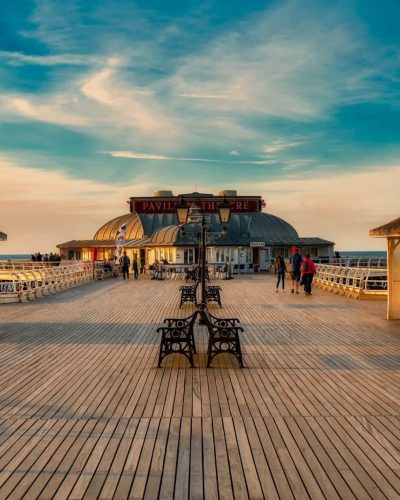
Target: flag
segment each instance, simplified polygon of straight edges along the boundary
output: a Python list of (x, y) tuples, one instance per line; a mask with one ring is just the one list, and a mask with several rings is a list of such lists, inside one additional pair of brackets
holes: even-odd
[(116, 262), (119, 262), (123, 255), (123, 252), (126, 241), (125, 239), (126, 233), (126, 224), (123, 224), (118, 231), (116, 235), (115, 246), (115, 258)]

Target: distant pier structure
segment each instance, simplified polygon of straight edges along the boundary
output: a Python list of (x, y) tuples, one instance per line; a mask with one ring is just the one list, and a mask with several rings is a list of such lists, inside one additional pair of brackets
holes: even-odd
[(387, 238), (388, 268), (388, 292), (387, 315), (387, 319), (400, 319), (400, 217), (386, 224), (371, 230), (370, 231), (370, 237), (383, 237)]
[[(72, 240), (58, 245), (62, 257), (69, 260), (80, 259), (110, 259), (114, 257), (116, 235), (121, 227), (125, 226), (126, 241), (124, 248), (131, 259), (136, 255), (142, 267), (151, 265), (157, 261), (167, 261), (171, 264), (190, 265), (198, 261), (199, 250), (196, 235), (201, 229), (189, 224), (183, 231), (177, 220), (176, 209), (182, 198), (193, 208), (200, 211), (205, 215), (211, 239), (207, 243), (207, 262), (221, 264), (228, 262), (238, 269), (252, 270), (268, 270), (277, 254), (282, 252), (285, 257), (289, 257), (293, 247), (298, 247), (303, 254), (308, 253), (317, 258), (329, 260), (334, 254), (334, 242), (317, 237), (300, 237), (295, 228), (283, 219), (264, 211), (265, 204), (261, 196), (248, 195), (242, 196), (235, 190), (225, 190), (215, 194), (194, 192), (174, 196), (172, 191), (155, 191), (154, 196), (138, 197), (131, 197), (129, 201), (130, 212), (106, 222), (95, 234), (92, 240)], [(232, 205), (232, 215), (229, 223), (225, 229), (219, 224), (218, 207), (226, 198)]]

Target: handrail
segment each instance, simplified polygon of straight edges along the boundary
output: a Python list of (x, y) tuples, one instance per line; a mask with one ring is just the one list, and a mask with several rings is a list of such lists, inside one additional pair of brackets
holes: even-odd
[(387, 257), (342, 257), (338, 258), (334, 257), (312, 257), (313, 261), (317, 264), (322, 264), (346, 267), (371, 268), (387, 268)]
[(387, 293), (387, 269), (351, 267), (341, 267), (337, 265), (329, 264), (317, 264), (317, 272), (314, 278), (315, 285), (323, 289), (342, 295), (358, 298), (365, 296), (385, 296)]
[(28, 260), (17, 260), (1, 261), (0, 259), (0, 270), (31, 270), (46, 269), (50, 267), (69, 266), (84, 262), (85, 261), (68, 261), (64, 260), (60, 262), (35, 262)]
[(42, 266), (43, 263), (31, 263), (36, 265), (27, 269), (21, 268), (18, 265), (8, 269), (0, 267), (0, 303), (17, 302), (25, 302), (29, 300), (34, 300), (46, 295), (83, 284), (89, 281), (93, 280), (93, 266), (91, 262), (73, 262), (66, 265), (53, 266)]

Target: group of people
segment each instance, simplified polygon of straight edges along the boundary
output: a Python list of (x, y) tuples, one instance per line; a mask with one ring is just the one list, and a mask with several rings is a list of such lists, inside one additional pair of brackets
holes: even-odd
[[(125, 279), (129, 280), (129, 274), (131, 263), (131, 261), (125, 250), (120, 260), (120, 264), (123, 277), (124, 281)], [(138, 260), (136, 254), (135, 254), (132, 265), (133, 275), (134, 273), (134, 279), (137, 280), (139, 275), (139, 267)]]
[[(312, 281), (317, 269), (315, 264), (311, 258), (310, 254), (306, 254), (304, 258), (300, 254), (298, 249), (296, 248), (293, 254), (291, 255), (289, 260), (290, 264), (291, 286), (291, 293), (299, 294), (299, 286), (304, 286), (304, 292), (307, 296), (312, 294)], [(280, 283), (284, 292), (285, 290), (285, 278), (287, 271), (287, 265), (282, 253), (280, 251), (275, 260), (275, 271), (277, 275), (276, 292), (278, 292)]]
[(36, 252), (35, 254), (31, 254), (31, 258), (32, 262), (36, 262), (55, 263), (52, 265), (60, 265), (61, 260), (61, 256), (53, 253), (42, 255), (40, 252)]

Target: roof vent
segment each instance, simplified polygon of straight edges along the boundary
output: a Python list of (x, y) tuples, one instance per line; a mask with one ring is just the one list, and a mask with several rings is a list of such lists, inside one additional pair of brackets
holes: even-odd
[(218, 193), (219, 196), (236, 197), (237, 195), (237, 190), (223, 190)]
[(159, 191), (155, 191), (154, 194), (155, 197), (173, 197), (173, 192), (170, 190), (157, 190)]

